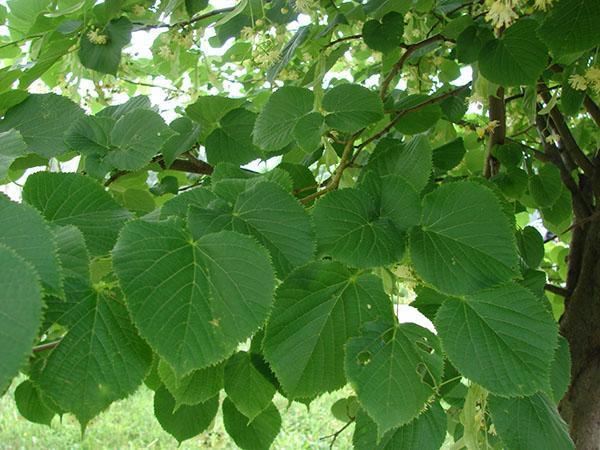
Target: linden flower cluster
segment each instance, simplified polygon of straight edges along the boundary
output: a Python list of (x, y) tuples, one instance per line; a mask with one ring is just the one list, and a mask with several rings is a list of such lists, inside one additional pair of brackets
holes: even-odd
[(573, 89), (578, 90), (584, 91), (591, 87), (595, 92), (600, 94), (600, 67), (591, 67), (585, 71), (585, 75), (578, 74), (574, 74), (569, 77), (569, 84)]
[(487, 133), (492, 133), (499, 125), (499, 121), (495, 120), (488, 122), (488, 124), (484, 127), (477, 127), (475, 131), (479, 139), (482, 139), (485, 135)]
[(319, 6), (317, 0), (296, 0), (295, 4), (295, 8), (299, 13), (310, 14)]
[(518, 16), (513, 8), (517, 2), (510, 0), (496, 0), (491, 5), (484, 19), (491, 22), (494, 27), (497, 28), (507, 27), (511, 25), (514, 20), (518, 18)]
[[(522, 0), (494, 0), (491, 2), (488, 0), (487, 4), (490, 8), (484, 18), (496, 28), (508, 27), (519, 17), (515, 10), (521, 1)], [(546, 11), (552, 5), (554, 0), (535, 0), (534, 5), (534, 9)]]
[(88, 39), (92, 44), (97, 45), (106, 45), (108, 42), (108, 36), (104, 34), (101, 34), (101, 32), (99, 28), (91, 28), (86, 35)]

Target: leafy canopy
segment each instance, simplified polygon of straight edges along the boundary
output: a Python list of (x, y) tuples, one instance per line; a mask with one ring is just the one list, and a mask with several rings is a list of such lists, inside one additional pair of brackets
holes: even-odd
[[(571, 382), (569, 345), (558, 333), (572, 224), (597, 207), (597, 201), (576, 191), (598, 168), (599, 43), (600, 2), (580, 0), (415, 0), (241, 0), (226, 8), (218, 0), (60, 1), (14, 0), (1, 7), (0, 68), (0, 182), (11, 198), (0, 195), (0, 389), (3, 393), (20, 371), (28, 376), (13, 392), (21, 415), (33, 422), (50, 425), (55, 415), (73, 414), (83, 427), (114, 402), (134, 393), (143, 382), (155, 391), (154, 412), (162, 428), (180, 442), (207, 431), (218, 413), (236, 446), (254, 450), (269, 449), (282, 427), (282, 397), (307, 404), (326, 391), (354, 392), (332, 406), (334, 416), (351, 424), (355, 449), (438, 449), (445, 442), (454, 448), (575, 448), (556, 407)], [(412, 302), (429, 328), (405, 321), (397, 305)]]

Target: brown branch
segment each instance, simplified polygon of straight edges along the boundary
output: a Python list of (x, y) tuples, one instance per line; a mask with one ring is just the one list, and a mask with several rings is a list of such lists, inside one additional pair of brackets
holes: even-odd
[(336, 44), (350, 40), (358, 39), (362, 38), (362, 34), (357, 34), (353, 35), (342, 37), (330, 42), (326, 45), (323, 47), (326, 48), (336, 45)]
[(353, 418), (349, 421), (342, 427), (334, 433), (330, 435), (326, 436), (320, 438), (320, 440), (325, 440), (331, 438), (332, 438), (332, 440), (329, 448), (332, 449), (336, 441), (340, 434), (348, 428), (355, 420), (355, 418)]
[(354, 162), (360, 151), (369, 144), (387, 134), (397, 123), (402, 117), (409, 113), (420, 110), (425, 107), (442, 101), (458, 94), (463, 90), (471, 86), (471, 82), (468, 83), (448, 92), (438, 96), (429, 98), (429, 99), (417, 105), (398, 111), (392, 120), (381, 130), (368, 138), (358, 146), (358, 150), (353, 159), (352, 162)]
[(62, 340), (58, 340), (56, 341), (43, 344), (37, 346), (32, 348), (33, 353), (36, 353), (44, 351), (53, 349), (58, 346), (58, 345), (61, 341)]
[[(151, 163), (158, 163), (162, 169), (168, 169), (190, 173), (194, 173), (204, 175), (210, 175), (213, 171), (213, 167), (209, 164), (190, 155), (191, 154), (186, 154), (187, 160), (176, 159), (170, 167), (167, 167), (161, 154), (156, 156), (151, 160)], [(119, 170), (113, 173), (105, 182), (104, 185), (108, 186), (121, 177), (129, 173), (129, 171)]]
[(559, 170), (560, 176), (563, 183), (570, 192), (573, 200), (573, 210), (576, 218), (580, 218), (587, 217), (591, 212), (592, 208), (585, 199), (575, 180), (574, 180), (561, 155), (560, 150), (547, 140), (548, 134), (543, 117), (538, 114), (536, 116), (536, 124), (545, 152), (533, 153), (538, 159), (542, 160), (540, 153), (545, 156), (545, 162), (548, 161), (555, 165)]
[[(554, 124), (564, 146), (566, 151), (573, 160), (583, 171), (588, 176), (593, 176), (594, 170), (594, 166), (588, 158), (583, 152), (575, 140), (563, 116), (558, 107), (554, 106), (550, 111), (550, 117)], [(545, 89), (539, 92), (546, 103), (549, 104), (551, 100), (550, 96), (547, 91), (548, 88), (542, 84)]]
[(441, 34), (437, 34), (420, 42), (406, 46), (406, 50), (400, 58), (394, 65), (389, 73), (383, 81), (380, 90), (380, 97), (384, 100), (387, 96), (389, 87), (394, 78), (401, 72), (405, 63), (412, 54), (424, 47), (435, 42), (447, 40)]
[(599, 128), (600, 126), (600, 107), (587, 95), (585, 95), (583, 104), (587, 111), (594, 121)]
[(300, 202), (307, 203), (333, 190), (337, 189), (344, 171), (350, 164), (353, 151), (354, 151), (354, 142), (362, 132), (364, 128), (356, 133), (346, 142), (343, 153), (340, 159), (340, 161), (333, 175), (330, 179), (325, 188), (321, 190), (300, 199)]
[(484, 177), (488, 179), (499, 172), (500, 163), (493, 155), (493, 149), (498, 145), (504, 144), (506, 136), (506, 107), (504, 97), (504, 87), (499, 87), (495, 95), (488, 96), (489, 108), (489, 118), (490, 122), (497, 122), (497, 126), (491, 130), (488, 141), (488, 146), (484, 169)]
[(569, 293), (567, 289), (562, 287), (557, 286), (550, 284), (545, 284), (544, 288), (545, 290), (553, 293), (563, 297), (568, 297)]
[(134, 23), (134, 25), (142, 25), (135, 31), (156, 29), (165, 28), (171, 29), (176, 28), (183, 28), (192, 24), (196, 22), (204, 20), (215, 16), (233, 11), (235, 7), (227, 7), (229, 8), (216, 9), (201, 15), (197, 16), (185, 21), (178, 22), (171, 24), (164, 23), (154, 24), (146, 24)]

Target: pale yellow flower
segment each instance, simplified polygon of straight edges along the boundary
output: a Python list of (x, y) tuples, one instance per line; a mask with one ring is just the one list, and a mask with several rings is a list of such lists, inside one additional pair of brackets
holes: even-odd
[(600, 67), (592, 67), (587, 69), (585, 73), (585, 77), (589, 86), (590, 84), (595, 92), (600, 93)]
[(502, 0), (496, 0), (491, 6), (488, 12), (485, 17), (486, 20), (492, 23), (495, 28), (508, 27), (518, 16), (513, 9), (510, 3), (506, 1)]
[(588, 85), (588, 83), (585, 77), (581, 75), (577, 74), (574, 74), (569, 77), (569, 84), (573, 89), (577, 90), (581, 90), (583, 91), (587, 89)]
[(250, 40), (255, 36), (254, 31), (252, 27), (251, 27), (246, 26), (241, 29), (240, 34), (241, 38), (245, 40)]
[(560, 138), (561, 137), (554, 133), (553, 133), (549, 135), (545, 138), (546, 143), (547, 142), (556, 145), (559, 143)]
[(310, 14), (318, 7), (318, 1), (314, 0), (296, 0), (295, 4), (295, 8), (299, 13)]
[(100, 33), (100, 30), (97, 28), (91, 28), (86, 35), (88, 39), (92, 44), (97, 45), (106, 45), (108, 42), (108, 36)]
[(143, 5), (137, 4), (132, 7), (132, 11), (133, 15), (138, 17), (144, 15), (146, 11), (145, 7)]
[(546, 11), (551, 5), (552, 7), (553, 0), (535, 0), (534, 8), (540, 10)]
[(159, 48), (158, 54), (164, 59), (169, 60), (175, 60), (175, 56), (174, 52), (167, 46), (165, 45), (160, 47)]

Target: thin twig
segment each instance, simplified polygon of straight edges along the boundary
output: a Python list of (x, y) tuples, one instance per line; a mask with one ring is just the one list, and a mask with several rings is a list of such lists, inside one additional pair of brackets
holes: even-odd
[(355, 420), (355, 418), (353, 418), (349, 421), (341, 428), (334, 433), (331, 434), (320, 438), (320, 440), (324, 440), (332, 438), (332, 440), (330, 444), (330, 449), (332, 449), (335, 443), (335, 442), (341, 433), (347, 429)]
[(402, 117), (409, 113), (417, 111), (432, 104), (438, 103), (448, 98), (456, 95), (471, 85), (471, 82), (470, 82), (453, 90), (438, 96), (429, 98), (429, 99), (417, 105), (398, 111), (392, 120), (381, 130), (365, 140), (357, 147), (358, 149), (351, 162), (353, 163), (362, 149), (371, 143), (387, 134), (398, 122)]
[(565, 288), (546, 283), (544, 287), (545, 290), (553, 293), (563, 297), (567, 297), (569, 294), (568, 290)]
[(192, 24), (196, 22), (204, 20), (218, 15), (227, 13), (233, 11), (235, 7), (227, 7), (229, 8), (216, 9), (201, 15), (197, 16), (185, 21), (178, 22), (171, 24), (164, 23), (154, 24), (146, 24), (134, 23), (134, 25), (140, 25), (140, 27), (135, 31), (156, 29), (165, 28), (171, 29), (178, 28), (183, 28)]
[(323, 47), (326, 48), (336, 45), (336, 44), (350, 40), (353, 40), (362, 38), (362, 34), (354, 34), (356, 35), (351, 35), (342, 37), (330, 42), (326, 45)]
[(176, 88), (166, 86), (162, 86), (146, 82), (136, 81), (125, 78), (119, 78), (123, 81), (130, 84), (135, 85), (141, 86), (148, 87), (158, 88), (173, 92), (180, 94), (186, 93), (184, 91)]
[(61, 342), (61, 340), (57, 340), (57, 341), (47, 343), (39, 345), (35, 347), (31, 350), (35, 353), (53, 349)]
[(401, 72), (405, 63), (411, 55), (421, 48), (438, 41), (445, 41), (446, 39), (441, 34), (437, 34), (422, 41), (407, 46), (405, 51), (398, 61), (394, 65), (389, 73), (385, 78), (382, 83), (380, 91), (380, 98), (385, 99), (387, 95), (389, 87), (394, 78)]

